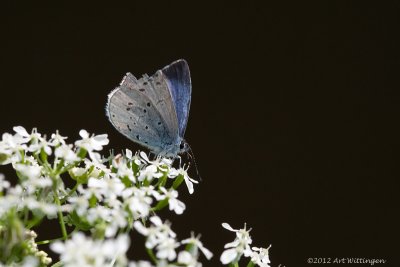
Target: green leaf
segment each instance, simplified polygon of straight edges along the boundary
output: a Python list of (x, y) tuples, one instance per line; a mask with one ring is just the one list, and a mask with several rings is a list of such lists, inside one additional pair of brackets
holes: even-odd
[(159, 180), (159, 187), (164, 187), (167, 181), (167, 173), (165, 172), (161, 178)]
[(81, 147), (78, 151), (77, 156), (81, 158), (82, 159), (86, 157), (87, 153), (87, 151), (85, 149)]
[(126, 187), (128, 188), (132, 186), (132, 182), (129, 178), (128, 176), (125, 176), (120, 178), (122, 182), (125, 186)]
[(89, 200), (89, 203), (90, 207), (94, 207), (97, 203), (97, 199), (98, 200), (96, 196), (94, 195), (93, 194)]
[(164, 207), (168, 205), (168, 198), (166, 198), (158, 202), (156, 206), (152, 209), (155, 211), (157, 211), (163, 209)]
[(73, 225), (79, 229), (82, 230), (86, 231), (91, 229), (92, 227), (88, 222), (80, 217), (76, 212), (75, 210), (66, 217), (66, 223)]
[(59, 267), (63, 266), (63, 262), (59, 261), (54, 264), (50, 266), (52, 267)]
[(0, 154), (0, 165), (1, 165), (8, 160), (9, 156), (8, 158), (8, 155), (4, 154)]
[(184, 176), (181, 174), (177, 176), (174, 181), (172, 187), (176, 190), (180, 185), (183, 181), (184, 180)]
[(47, 160), (48, 156), (43, 148), (40, 150), (40, 157), (42, 161), (43, 162), (47, 162)]
[(134, 161), (132, 161), (131, 164), (132, 166), (131, 167), (133, 172), (136, 177), (139, 171), (139, 166), (134, 163)]

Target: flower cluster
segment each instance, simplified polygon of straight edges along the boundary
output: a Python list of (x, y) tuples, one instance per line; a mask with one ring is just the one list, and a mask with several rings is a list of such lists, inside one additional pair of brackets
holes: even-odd
[[(44, 218), (53, 219), (58, 218), (64, 239), (68, 237), (66, 224), (74, 227), (76, 233), (71, 240), (61, 243), (55, 243), (52, 247), (55, 252), (61, 253), (60, 258), (67, 267), (69, 260), (68, 255), (75, 255), (68, 249), (74, 247), (74, 243), (86, 240), (80, 232), (90, 232), (92, 240), (87, 242), (90, 246), (98, 248), (98, 252), (92, 255), (99, 255), (104, 247), (109, 247), (116, 243), (121, 249), (121, 254), (125, 254), (128, 245), (122, 237), (133, 227), (133, 223), (140, 218), (144, 222), (151, 214), (166, 207), (177, 214), (182, 214), (186, 208), (184, 203), (178, 199), (178, 188), (182, 182), (186, 184), (190, 193), (193, 193), (193, 184), (198, 182), (189, 177), (184, 167), (175, 168), (171, 159), (158, 157), (151, 160), (144, 152), (132, 153), (129, 149), (122, 155), (103, 157), (99, 153), (109, 142), (107, 135), (90, 135), (85, 129), (79, 132), (81, 139), (72, 144), (67, 144), (66, 139), (57, 132), (48, 139), (34, 129), (30, 134), (22, 126), (14, 127), (15, 134), (4, 133), (0, 142), (0, 165), (10, 165), (14, 168), (19, 179), (14, 187), (0, 175), (0, 224), (6, 226), (4, 218), (12, 217), (30, 228), (37, 226)], [(126, 263), (122, 257), (106, 255), (98, 266), (111, 261)], [(72, 183), (75, 184), (70, 187), (66, 186)], [(84, 248), (78, 251), (84, 253)], [(103, 244), (98, 240), (105, 240)]]
[[(147, 227), (137, 220), (134, 224), (134, 228), (140, 233), (146, 237), (146, 244), (145, 242), (146, 249), (153, 251), (155, 248), (156, 252), (155, 257), (160, 260), (157, 266), (179, 266), (198, 267), (202, 266), (198, 259), (200, 255), (199, 251), (201, 251), (206, 258), (210, 260), (213, 255), (208, 249), (204, 247), (200, 240), (192, 235), (192, 237), (178, 242), (176, 239), (176, 234), (172, 231), (168, 222), (164, 223), (162, 221), (158, 216), (150, 217), (151, 226)], [(177, 256), (176, 250), (180, 245), (185, 245), (187, 249), (180, 251)], [(143, 261), (132, 266), (142, 266), (139, 264), (148, 264), (144, 266), (153, 266), (148, 262), (143, 262)], [(152, 251), (152, 255), (154, 255)]]
[(126, 256), (126, 253), (129, 247), (129, 237), (126, 235), (120, 235), (117, 239), (94, 240), (86, 236), (80, 232), (72, 234), (72, 238), (63, 243), (59, 241), (52, 244), (51, 245), (52, 250), (60, 254), (60, 259), (64, 267), (89, 266), (96, 266), (100, 267), (107, 266), (127, 266), (128, 260)]
[[(66, 141), (67, 137), (62, 136), (57, 132), (47, 138), (33, 129), (30, 133), (20, 126), (16, 126), (13, 134), (4, 133), (0, 141), (0, 165), (11, 165), (19, 179), (11, 183), (0, 173), (0, 266), (49, 266), (52, 262), (45, 251), (39, 250), (38, 245), (50, 244), (50, 249), (61, 256), (54, 266), (84, 266), (153, 267), (176, 266), (201, 267), (200, 259), (204, 256), (208, 260), (212, 257), (211, 253), (193, 233), (190, 238), (179, 241), (169, 222), (157, 217), (157, 212), (165, 208), (176, 214), (182, 214), (187, 207), (179, 198), (178, 189), (181, 184), (185, 184), (190, 194), (194, 193), (194, 185), (197, 181), (189, 177), (186, 166), (175, 166), (172, 159), (160, 157), (151, 158), (143, 152), (134, 153), (127, 149), (121, 154), (104, 157), (99, 153), (109, 142), (107, 135), (90, 135), (85, 129), (79, 132), (81, 139), (69, 145)], [(236, 240), (225, 245), (225, 249), (220, 259), (223, 264), (236, 264), (243, 255), (250, 258), (250, 263), (246, 266), (257, 266), (269, 267), (268, 249), (249, 247), (252, 242), (248, 229), (235, 230), (227, 224), (222, 224), (226, 229), (236, 232)], [(145, 246), (151, 261), (130, 261), (126, 254), (131, 242), (129, 233), (132, 229), (146, 237)], [(35, 241), (36, 234), (33, 230), (45, 219), (58, 222), (62, 235), (51, 240)]]
[(254, 264), (263, 267), (270, 267), (269, 250), (270, 246), (267, 248), (250, 247), (251, 242), (252, 244), (252, 239), (250, 235), (250, 230), (252, 229), (247, 230), (245, 224), (243, 229), (233, 229), (228, 223), (223, 223), (222, 226), (228, 230), (236, 233), (236, 237), (234, 241), (226, 244), (225, 247), (226, 250), (221, 255), (220, 259), (223, 264), (230, 264), (239, 262), (242, 256), (250, 257), (250, 263), (246, 266), (254, 266)]

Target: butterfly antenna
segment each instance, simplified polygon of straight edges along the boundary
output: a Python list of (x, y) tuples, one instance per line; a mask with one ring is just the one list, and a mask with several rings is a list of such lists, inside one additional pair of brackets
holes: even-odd
[(187, 152), (188, 156), (190, 156), (191, 161), (193, 161), (196, 171), (196, 173), (199, 179), (199, 181), (202, 181), (200, 174), (198, 170), (198, 167), (195, 159), (194, 154), (189, 144), (187, 143), (186, 143), (189, 149)]

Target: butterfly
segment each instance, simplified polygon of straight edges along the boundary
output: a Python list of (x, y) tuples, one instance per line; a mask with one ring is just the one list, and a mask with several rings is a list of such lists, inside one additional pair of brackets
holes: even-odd
[(175, 158), (179, 154), (187, 152), (190, 148), (184, 137), (185, 132), (188, 120), (192, 92), (190, 72), (187, 62), (183, 59), (179, 59), (166, 66), (151, 76), (145, 74), (139, 79), (130, 73), (127, 73), (118, 87), (113, 90), (108, 96), (108, 101), (106, 107), (106, 114), (114, 127), (121, 133), (131, 140), (147, 148), (156, 155)]

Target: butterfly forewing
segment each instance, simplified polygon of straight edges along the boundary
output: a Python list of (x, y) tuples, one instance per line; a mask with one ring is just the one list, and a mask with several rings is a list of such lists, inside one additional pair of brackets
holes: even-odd
[(191, 98), (191, 90), (192, 92), (190, 73), (188, 65), (186, 61), (181, 59), (174, 62), (162, 69), (162, 72), (168, 85), (168, 88), (172, 97), (176, 111), (179, 128), (179, 135), (183, 138), (187, 124), (189, 113)]

